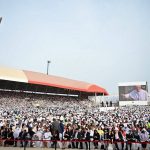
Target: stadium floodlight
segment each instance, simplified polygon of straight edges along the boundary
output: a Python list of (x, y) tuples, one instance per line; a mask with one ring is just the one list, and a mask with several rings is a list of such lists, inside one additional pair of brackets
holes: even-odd
[(49, 66), (49, 65), (51, 62), (49, 59), (47, 62), (47, 74), (48, 76)]
[(2, 17), (0, 17), (0, 24), (2, 20)]

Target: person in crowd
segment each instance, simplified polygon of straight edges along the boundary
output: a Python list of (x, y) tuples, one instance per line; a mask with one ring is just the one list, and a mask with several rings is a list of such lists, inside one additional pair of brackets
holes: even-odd
[(92, 126), (89, 126), (90, 138), (91, 141), (93, 141), (93, 139), (94, 131)]
[(149, 140), (149, 134), (144, 127), (141, 131), (140, 136), (140, 141), (142, 142), (141, 146), (142, 145), (143, 150), (146, 150), (147, 144), (146, 142), (150, 141)]
[(126, 132), (124, 131), (122, 126), (120, 126), (119, 131), (118, 133), (120, 142), (121, 142), (122, 150), (124, 149), (124, 143), (126, 140)]
[(54, 118), (53, 117), (52, 127), (52, 131), (54, 131), (54, 132), (59, 130), (60, 123), (58, 119)]
[(48, 146), (50, 143), (51, 142), (47, 140), (51, 140), (52, 135), (49, 129), (47, 128), (45, 128), (43, 136), (43, 140), (44, 140), (43, 144), (44, 148), (48, 148), (50, 146)]
[(21, 129), (17, 126), (14, 131), (13, 133), (14, 141), (14, 147), (18, 146), (17, 145), (17, 140), (19, 140), (19, 135), (21, 131)]
[(4, 142), (4, 147), (7, 146), (8, 146), (12, 145), (10, 146), (14, 145), (14, 138), (12, 128), (9, 128), (8, 131), (7, 135), (8, 133), (7, 138)]
[(71, 147), (72, 149), (76, 148), (75, 143), (77, 143), (73, 140), (76, 140), (75, 137), (77, 131), (76, 131), (74, 127), (73, 126), (70, 130), (71, 138), (72, 143), (71, 141)]
[(42, 147), (42, 142), (38, 140), (42, 140), (43, 134), (41, 132), (37, 131), (37, 133), (36, 131), (32, 138), (33, 142), (32, 141), (33, 147)]
[(23, 132), (24, 134), (23, 129), (21, 129), (21, 133), (20, 131), (18, 138), (20, 142), (21, 147), (23, 147)]
[(2, 128), (1, 135), (2, 139), (7, 139), (8, 135), (8, 129), (9, 128), (6, 127)]
[(104, 139), (107, 140), (109, 135), (109, 129), (107, 125), (104, 125), (104, 131), (103, 129), (104, 133)]
[(89, 146), (89, 142), (91, 137), (90, 138), (90, 133), (88, 128), (86, 127), (84, 130), (84, 137), (86, 148), (86, 150), (88, 150)]
[(80, 147), (78, 148), (83, 149), (83, 144), (82, 140), (84, 139), (84, 132), (83, 128), (80, 128), (78, 134), (78, 139), (80, 142), (79, 141)]
[(71, 148), (71, 145), (69, 141), (71, 140), (71, 132), (69, 128), (67, 127), (66, 126), (64, 133), (64, 140), (66, 140), (64, 143), (64, 148)]
[(29, 127), (28, 130), (29, 136), (28, 140), (30, 140), (30, 147), (33, 147), (33, 145), (32, 141), (31, 141), (35, 133), (32, 128), (33, 127)]
[(150, 136), (150, 119), (149, 119), (147, 124), (146, 125), (147, 130)]
[(115, 144), (115, 148), (118, 150), (119, 150), (118, 143), (116, 143), (120, 141), (119, 134), (119, 130), (116, 126), (113, 132), (113, 141)]
[(58, 130), (54, 130), (52, 137), (53, 142), (51, 146), (52, 146), (53, 149), (55, 146), (57, 146), (57, 141), (61, 139), (59, 139), (59, 134)]
[(98, 132), (100, 136), (100, 140), (99, 138), (100, 142), (102, 140), (104, 140), (104, 129), (103, 131), (102, 127), (98, 127)]
[(59, 136), (60, 141), (59, 144), (60, 148), (64, 149), (65, 148), (64, 135), (64, 127), (63, 120), (60, 120), (58, 128)]
[(30, 138), (30, 134), (26, 131), (28, 130), (24, 129), (22, 135), (22, 140), (24, 141), (24, 145), (22, 146), (27, 147), (29, 141), (28, 141)]
[(110, 101), (110, 107), (112, 107), (112, 101)]
[(100, 136), (97, 130), (95, 128), (93, 136), (94, 141), (94, 145), (95, 149), (98, 149), (98, 142), (100, 138)]
[(72, 147), (78, 149), (78, 134), (79, 130), (76, 126), (74, 133), (73, 131), (72, 140), (75, 142), (72, 142)]
[(108, 108), (108, 101), (106, 101), (106, 105)]
[[(129, 131), (126, 135), (126, 141), (127, 139), (126, 146), (126, 150), (128, 150), (128, 145), (129, 145), (129, 150), (132, 150), (132, 142), (136, 142), (134, 135), (132, 131), (133, 130), (129, 130)], [(128, 144), (128, 143), (129, 143), (129, 144)]]

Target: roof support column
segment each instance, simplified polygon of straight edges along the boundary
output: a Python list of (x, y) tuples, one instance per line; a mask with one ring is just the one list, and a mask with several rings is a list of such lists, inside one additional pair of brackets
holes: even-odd
[(96, 100), (97, 97), (97, 93), (95, 93), (95, 105), (96, 103), (97, 98)]

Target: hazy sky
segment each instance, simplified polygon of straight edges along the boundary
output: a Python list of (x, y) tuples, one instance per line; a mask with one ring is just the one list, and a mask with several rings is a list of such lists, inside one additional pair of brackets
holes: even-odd
[(0, 65), (8, 66), (20, 69), (30, 70), (45, 73), (47, 60), (51, 60), (49, 71), (50, 74), (88, 82), (97, 84), (107, 89), (110, 94), (116, 94), (118, 91), (117, 86), (117, 82), (137, 81), (148, 81), (150, 84), (150, 0), (0, 0), (0, 15), (3, 19), (0, 25)]

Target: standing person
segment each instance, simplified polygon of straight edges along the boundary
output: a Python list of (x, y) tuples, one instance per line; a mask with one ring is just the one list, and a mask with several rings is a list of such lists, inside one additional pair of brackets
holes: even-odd
[(18, 127), (14, 130), (13, 134), (14, 138), (14, 147), (18, 146), (17, 145), (17, 141), (15, 141), (19, 139), (19, 135), (21, 131), (22, 130)]
[(116, 126), (113, 132), (113, 140), (115, 144), (116, 149), (119, 150), (118, 143), (117, 143), (119, 140), (118, 128)]
[(8, 135), (6, 141), (4, 142), (4, 146), (9, 145), (13, 145), (14, 143), (14, 141), (13, 132), (11, 128), (9, 128), (8, 131)]
[[(42, 128), (38, 128), (37, 132), (35, 132), (37, 133), (33, 135), (35, 135), (37, 140), (42, 140), (43, 136), (44, 132), (43, 134), (43, 129)], [(35, 147), (42, 147), (42, 142), (40, 141), (36, 141), (35, 143)]]
[(64, 148), (64, 142), (62, 141), (64, 138), (64, 125), (62, 119), (59, 124), (59, 128), (58, 129), (60, 142), (59, 143), (60, 148)]
[(79, 144), (78, 140), (80, 140), (80, 133), (81, 129), (76, 128), (74, 135), (74, 140), (76, 140), (76, 144), (75, 142), (76, 146), (75, 148), (78, 149), (78, 144)]
[(68, 127), (67, 127), (64, 132), (64, 140), (68, 140), (64, 143), (66, 145), (63, 147), (68, 148), (69, 148), (68, 145), (69, 147), (69, 142), (71, 138), (71, 133)]
[(73, 128), (72, 127), (70, 134), (71, 132), (71, 140), (73, 140), (72, 142), (71, 142), (73, 150), (75, 148), (76, 148), (74, 140), (76, 139), (75, 137), (76, 133), (76, 130)]
[[(60, 126), (59, 128), (60, 122), (59, 121), (54, 118), (53, 117), (53, 121), (51, 125), (51, 130), (52, 136), (54, 139), (54, 141), (57, 137), (57, 132), (59, 135), (59, 130)], [(55, 140), (52, 144), (52, 146), (53, 148), (56, 143)], [(58, 138), (59, 140), (59, 137)]]
[[(60, 122), (56, 119), (54, 117), (53, 120), (51, 127), (52, 129), (52, 131), (56, 132), (54, 131), (58, 131)], [(52, 132), (52, 134), (53, 134), (53, 133)]]
[(19, 134), (19, 137), (18, 137), (20, 141), (21, 147), (23, 147), (23, 132), (24, 134), (23, 130), (23, 128)]
[[(31, 140), (32, 140), (33, 136), (35, 133), (32, 129), (31, 126), (29, 129), (28, 127), (29, 139), (27, 140)], [(33, 147), (33, 142), (31, 141), (30, 143), (30, 147)]]
[(106, 101), (106, 105), (108, 108), (108, 101)]
[(144, 129), (146, 128), (143, 128), (140, 135), (140, 139), (142, 143), (141, 145), (143, 149), (144, 150), (146, 150), (147, 145), (148, 144), (144, 142), (147, 142), (149, 139), (149, 133)]
[(112, 107), (112, 101), (110, 101), (110, 107)]
[(130, 150), (131, 150), (132, 146), (132, 142), (135, 142), (135, 140), (132, 130), (131, 131), (130, 129), (128, 134), (126, 134), (126, 141), (127, 139), (126, 145), (126, 149), (128, 149), (128, 144), (129, 142), (129, 146)]
[(7, 138), (8, 134), (8, 130), (7, 127), (3, 127), (1, 133), (1, 137), (3, 141), (1, 142), (4, 143)]
[(90, 140), (90, 133), (87, 127), (86, 129), (85, 127), (84, 138), (86, 140), (85, 144), (86, 146), (86, 150), (88, 150), (89, 146), (89, 144), (88, 144)]
[(59, 139), (62, 140), (64, 136), (64, 125), (62, 119), (59, 124), (59, 129), (58, 127), (59, 135)]
[(52, 137), (52, 141), (53, 139), (54, 141), (52, 145), (52, 149), (54, 146), (57, 146), (57, 141), (61, 139), (59, 139), (59, 134), (58, 129), (56, 132), (56, 129), (53, 133)]
[(147, 125), (146, 123), (147, 130), (149, 133), (150, 136), (150, 120), (149, 118)]
[(94, 145), (95, 149), (98, 149), (98, 142), (100, 138), (100, 136), (98, 132), (96, 131), (98, 130), (94, 130), (93, 138), (94, 140)]
[(126, 134), (124, 130), (121, 128), (120, 129), (118, 133), (119, 137), (120, 142), (121, 140), (122, 150), (124, 149), (124, 142), (126, 138)]
[(43, 137), (44, 143), (43, 141), (44, 148), (48, 148), (49, 141), (47, 140), (51, 140), (52, 135), (50, 131), (46, 128), (44, 132)]
[(83, 129), (80, 128), (78, 134), (78, 139), (80, 142), (79, 141), (80, 145), (80, 149), (83, 149), (83, 144), (82, 140), (84, 139), (84, 133)]
[(105, 125), (104, 130), (104, 140), (107, 140), (109, 135), (109, 127), (108, 129), (107, 125)]
[(22, 134), (22, 140), (24, 140), (24, 147), (27, 147), (28, 141), (29, 137), (30, 139), (29, 134), (26, 129), (25, 129)]
[(100, 140), (99, 138), (100, 142), (102, 140), (104, 140), (104, 132), (101, 126), (100, 128), (99, 126), (98, 130), (99, 136), (100, 134)]
[(89, 128), (90, 136), (90, 140), (93, 141), (93, 136), (94, 134), (93, 127), (90, 126)]
[[(131, 131), (133, 131), (133, 135), (135, 138), (137, 142), (141, 142), (140, 136), (141, 132), (141, 129), (138, 125), (135, 129), (134, 127), (134, 130)], [(138, 149), (139, 150), (141, 146), (141, 144), (137, 143), (136, 146)]]
[(109, 142), (107, 146), (107, 149), (109, 150), (113, 150), (113, 144), (112, 146), (113, 138), (113, 128), (110, 128), (109, 131), (108, 138)]
[(2, 131), (2, 139), (7, 139), (8, 133), (8, 128), (6, 126)]

